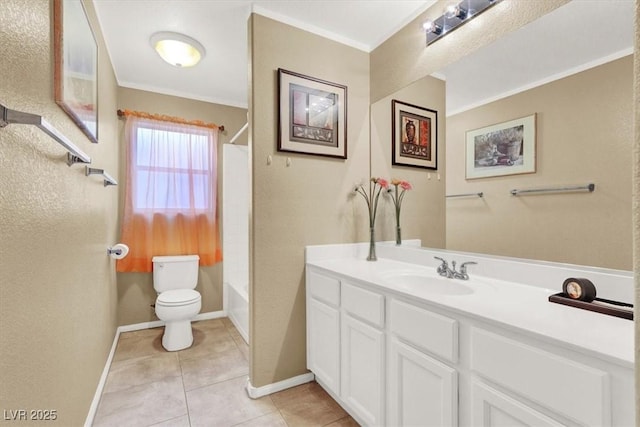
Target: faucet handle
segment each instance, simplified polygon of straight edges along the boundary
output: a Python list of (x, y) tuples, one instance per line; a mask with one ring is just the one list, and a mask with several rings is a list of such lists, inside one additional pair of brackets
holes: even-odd
[(466, 262), (461, 264), (460, 268), (460, 272), (464, 274), (466, 271), (467, 265), (475, 265), (479, 263), (471, 261), (470, 262)]
[(436, 259), (442, 262), (443, 265), (446, 266), (448, 265), (447, 261), (445, 259), (435, 256), (434, 255), (434, 259)]
[(449, 269), (447, 261), (442, 258), (434, 256), (435, 259), (440, 260), (442, 264), (437, 267), (437, 273), (443, 276), (448, 274)]

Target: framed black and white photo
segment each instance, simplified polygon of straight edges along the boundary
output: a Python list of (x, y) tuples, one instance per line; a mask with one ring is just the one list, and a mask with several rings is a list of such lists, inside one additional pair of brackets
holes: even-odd
[(466, 132), (466, 178), (471, 179), (520, 174), (536, 172), (536, 114), (524, 117)]
[(347, 125), (347, 87), (342, 85), (307, 76), (282, 69), (278, 69), (278, 151), (301, 153), (347, 159), (347, 141), (346, 137)]
[(437, 169), (437, 111), (419, 106), (406, 103), (396, 100), (392, 100), (392, 165), (397, 165), (433, 169)]

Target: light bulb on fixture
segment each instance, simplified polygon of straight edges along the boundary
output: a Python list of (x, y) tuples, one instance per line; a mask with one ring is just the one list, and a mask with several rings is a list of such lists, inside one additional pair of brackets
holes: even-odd
[(467, 17), (467, 10), (466, 10), (459, 5), (451, 4), (450, 5), (446, 7), (444, 14), (445, 17), (449, 19), (456, 18), (463, 20)]
[(151, 46), (153, 47), (163, 60), (177, 67), (191, 67), (197, 64), (205, 55), (205, 49), (199, 42), (192, 38), (182, 34), (171, 32), (159, 32), (152, 35), (150, 39)]
[(427, 33), (431, 33), (438, 34), (442, 33), (442, 27), (438, 26), (435, 22), (431, 20), (428, 20), (423, 23), (423, 28)]

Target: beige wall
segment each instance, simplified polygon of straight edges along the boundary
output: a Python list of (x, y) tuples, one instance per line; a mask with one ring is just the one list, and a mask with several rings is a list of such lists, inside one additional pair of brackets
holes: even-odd
[[(221, 207), (225, 196), (222, 192), (222, 171), (224, 167), (222, 153), (222, 143), (230, 140), (247, 121), (247, 109), (227, 106), (128, 88), (118, 88), (118, 108), (142, 111), (180, 117), (191, 120), (199, 120), (224, 125), (225, 131), (220, 133), (218, 148), (218, 163), (219, 167), (218, 180), (218, 218), (222, 220)], [(154, 310), (150, 305), (155, 302), (156, 296), (151, 273), (118, 273), (118, 325), (126, 325), (157, 320)], [(224, 261), (213, 266), (200, 268), (197, 289), (202, 294), (202, 306), (201, 313), (219, 311), (223, 309), (222, 296), (222, 272)], [(119, 139), (121, 146), (121, 164), (125, 164), (124, 120), (119, 123)], [(235, 143), (247, 144), (247, 135), (245, 131)], [(125, 167), (120, 171), (120, 181), (125, 182)], [(120, 202), (123, 207), (124, 186), (121, 186)], [(222, 240), (222, 228), (219, 236)], [(122, 215), (122, 208), (118, 214)]]
[[(633, 79), (633, 57), (629, 56), (447, 118), (447, 173), (447, 194), (483, 192), (484, 198), (447, 199), (447, 249), (459, 250), (630, 270), (632, 263), (631, 211), (631, 149), (633, 137), (633, 104), (631, 88)], [(465, 132), (537, 113), (537, 173), (465, 180)], [(565, 193), (557, 195), (511, 196), (510, 189), (540, 188), (585, 184), (591, 182), (597, 185), (594, 193)]]
[[(421, 239), (424, 247), (445, 248), (445, 206), (442, 202), (445, 194), (446, 149), (445, 144), (447, 133), (445, 111), (445, 81), (427, 76), (393, 94), (378, 101), (371, 106), (371, 141), (372, 175), (387, 178), (406, 179), (413, 185), (413, 189), (406, 194), (401, 208), (401, 226), (403, 239)], [(392, 149), (392, 99), (438, 111), (437, 143), (437, 170), (392, 165), (391, 155)], [(395, 240), (395, 212), (393, 203), (385, 198), (380, 204), (376, 226), (378, 240)]]
[(440, 0), (434, 5), (379, 46), (371, 54), (371, 100), (376, 101), (424, 77), (492, 42), (512, 31), (568, 2), (570, 0), (504, 0), (479, 16), (469, 23), (464, 25), (464, 31), (460, 30), (454, 32), (427, 47), (422, 24), (427, 18), (434, 19), (440, 16), (451, 0)]
[[(83, 425), (115, 334), (117, 295), (114, 261), (107, 256), (106, 248), (117, 241), (118, 187), (103, 187), (101, 179), (85, 176), (82, 165), (68, 167), (65, 162), (67, 152), (53, 140), (36, 128), (23, 125), (10, 125), (0, 131), (0, 305), (0, 402), (3, 410), (32, 409), (57, 409), (57, 420), (43, 423), (62, 426)], [(91, 2), (85, 2), (99, 46), (99, 144), (92, 144), (53, 100), (52, 6), (49, 0), (3, 0), (0, 16), (0, 89), (1, 103), (10, 108), (42, 115), (56, 128), (93, 159), (92, 166), (117, 174), (119, 166), (116, 116), (112, 113), (116, 107), (116, 83)]]
[[(640, 6), (637, 1), (635, 4), (635, 31), (633, 89), (634, 121), (633, 129), (634, 133), (632, 156), (633, 161), (632, 174), (632, 209), (633, 215), (632, 219), (633, 255), (633, 266), (635, 290), (635, 296), (634, 307), (640, 307), (640, 24)], [(640, 327), (638, 321), (635, 319), (635, 377), (636, 421), (636, 425), (640, 425)]]
[[(361, 241), (367, 240), (368, 230), (364, 202), (349, 196), (356, 181), (368, 178), (369, 172), (369, 56), (363, 52), (255, 14), (250, 19), (250, 142), (252, 210), (250, 244), (251, 270), (250, 275), (251, 381), (254, 386), (260, 386), (306, 373), (305, 347), (304, 250), (305, 245)], [(282, 68), (348, 86), (348, 160), (333, 159), (307, 155), (277, 152), (277, 68)], [(274, 156), (271, 164), (266, 163), (269, 155)], [(291, 158), (291, 166), (286, 166), (286, 158)]]

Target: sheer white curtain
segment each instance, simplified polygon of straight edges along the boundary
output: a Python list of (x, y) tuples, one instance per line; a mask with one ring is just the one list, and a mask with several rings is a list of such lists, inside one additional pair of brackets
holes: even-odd
[(126, 119), (125, 138), (127, 142), (127, 173), (125, 193), (125, 205), (121, 241), (130, 247), (129, 256), (117, 262), (117, 272), (152, 272), (152, 257), (158, 255), (176, 255), (199, 254), (201, 265), (212, 265), (222, 259), (216, 210), (217, 160), (217, 142), (218, 130), (207, 127), (131, 116)]

